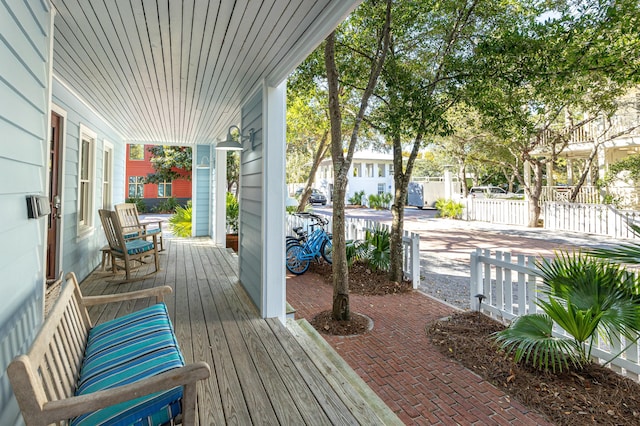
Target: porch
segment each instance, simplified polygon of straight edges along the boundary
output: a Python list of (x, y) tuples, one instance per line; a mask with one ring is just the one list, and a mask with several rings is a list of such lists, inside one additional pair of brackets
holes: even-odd
[[(167, 239), (165, 254), (160, 256), (161, 271), (147, 279), (127, 284), (114, 284), (112, 274), (95, 270), (81, 285), (84, 294), (95, 295), (134, 290), (167, 284), (175, 290), (166, 301), (182, 351), (187, 361), (205, 361), (211, 366), (212, 374), (209, 380), (201, 383), (198, 392), (198, 415), (200, 424), (378, 424), (397, 419), (388, 407), (362, 397), (352, 384), (341, 375), (340, 368), (335, 367), (321, 368), (302, 345), (278, 319), (263, 319), (238, 281), (238, 257), (207, 238)], [(124, 303), (112, 308), (96, 307), (90, 313), (94, 322), (102, 322), (134, 310), (133, 304)], [(146, 267), (136, 271), (141, 275), (147, 274)]]

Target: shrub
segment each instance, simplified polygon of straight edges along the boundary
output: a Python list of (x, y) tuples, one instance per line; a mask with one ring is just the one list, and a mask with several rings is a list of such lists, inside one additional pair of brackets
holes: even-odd
[(362, 191), (356, 192), (353, 196), (348, 199), (349, 204), (356, 205), (363, 205), (363, 200), (365, 195), (365, 191), (363, 189)]
[(192, 205), (189, 200), (185, 208), (179, 205), (176, 207), (175, 212), (169, 219), (169, 227), (173, 233), (175, 235), (179, 237), (190, 237), (192, 234)]
[[(509, 327), (495, 335), (496, 341), (508, 353), (514, 353), (514, 362), (523, 361), (539, 369), (560, 372), (571, 367), (578, 368), (590, 361), (593, 344), (598, 336), (610, 345), (614, 342), (618, 333), (626, 338), (627, 342), (636, 340), (640, 325), (639, 303), (636, 297), (638, 285), (637, 279), (619, 265), (580, 253), (571, 255), (561, 253), (551, 261), (545, 260), (538, 264), (543, 281), (541, 291), (544, 296), (536, 301), (542, 312), (520, 316)], [(554, 325), (564, 329), (568, 337), (557, 337), (552, 334)]]
[(145, 205), (143, 198), (139, 198), (135, 197), (137, 198), (130, 198), (126, 199), (126, 203), (131, 203), (136, 205), (136, 210), (137, 208), (138, 213), (144, 213), (147, 211), (146, 204)]
[(438, 211), (438, 217), (458, 219), (462, 216), (464, 205), (453, 200), (439, 199), (436, 202), (435, 206)]
[(170, 197), (165, 199), (157, 205), (154, 209), (155, 212), (160, 213), (174, 213), (179, 205), (177, 201), (174, 197)]
[(230, 192), (226, 192), (226, 225), (228, 233), (237, 234), (238, 232), (239, 203), (235, 196)]

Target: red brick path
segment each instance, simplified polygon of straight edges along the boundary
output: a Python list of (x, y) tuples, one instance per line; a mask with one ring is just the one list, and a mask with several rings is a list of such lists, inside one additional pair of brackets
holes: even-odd
[[(544, 425), (549, 424), (544, 417), (528, 409), (466, 368), (442, 355), (430, 343), (425, 333), (425, 327), (431, 321), (452, 314), (453, 309), (419, 292), (404, 295), (366, 296), (350, 295), (351, 311), (368, 315), (374, 322), (374, 329), (363, 336), (345, 337), (323, 336), (349, 364), (406, 424), (435, 425), (511, 425)], [(298, 277), (289, 276), (287, 280), (287, 300), (296, 310), (296, 318), (310, 319), (317, 313), (331, 308), (332, 290), (318, 275), (308, 272)]]

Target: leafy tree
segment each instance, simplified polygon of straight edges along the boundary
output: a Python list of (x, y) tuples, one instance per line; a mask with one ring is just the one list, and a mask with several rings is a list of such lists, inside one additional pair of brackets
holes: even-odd
[[(300, 197), (298, 211), (302, 212), (306, 207), (313, 185), (316, 173), (321, 161), (327, 156), (329, 145), (329, 124), (326, 107), (326, 91), (304, 80), (309, 74), (299, 72), (290, 79), (291, 83), (288, 87), (287, 130), (287, 157), (294, 160), (287, 168), (287, 174), (296, 176), (295, 182), (307, 181)], [(308, 61), (315, 61), (313, 55)], [(309, 168), (308, 163), (312, 164)]]
[(240, 163), (240, 154), (236, 151), (231, 150), (226, 152), (226, 162), (227, 170), (226, 168), (227, 182), (227, 192), (232, 192), (234, 188), (238, 188), (239, 184)]
[[(446, 115), (449, 110), (459, 102), (461, 77), (469, 74), (468, 64), (463, 60), (471, 54), (478, 39), (504, 23), (499, 18), (509, 10), (509, 6), (500, 1), (456, 0), (447, 0), (438, 2), (407, 1), (395, 3), (393, 12), (394, 24), (390, 44), (390, 51), (381, 76), (381, 82), (376, 92), (376, 108), (369, 122), (391, 143), (394, 157), (394, 202), (392, 206), (391, 257), (390, 280), (399, 282), (402, 278), (402, 235), (406, 197), (414, 166), (419, 150), (426, 145), (431, 144), (435, 138), (450, 134), (452, 129)], [(405, 148), (409, 153), (408, 158), (402, 159)]]
[[(392, 0), (384, 2), (371, 1), (363, 4), (335, 31), (328, 36), (324, 45), (324, 60), (328, 92), (331, 150), (334, 174), (333, 213), (333, 300), (332, 317), (336, 320), (350, 320), (350, 313), (344, 215), (346, 190), (349, 170), (358, 139), (362, 123), (388, 51), (390, 41)], [(346, 112), (353, 114), (353, 126), (347, 142), (343, 144), (343, 116)], [(359, 106), (353, 111), (345, 110), (345, 106), (354, 103)]]
[[(481, 112), (484, 126), (497, 136), (503, 145), (520, 162), (512, 164), (512, 170), (529, 195), (530, 205), (530, 226), (536, 226), (540, 211), (539, 202), (546, 164), (555, 162), (559, 155), (566, 147), (573, 130), (583, 125), (599, 114), (611, 112), (615, 106), (614, 100), (622, 93), (625, 87), (638, 81), (638, 61), (640, 50), (637, 29), (640, 13), (638, 2), (623, 0), (615, 2), (541, 2), (528, 13), (514, 16), (513, 25), (500, 27), (498, 31), (487, 34), (474, 48), (474, 54), (468, 58), (474, 71), (466, 79), (467, 101)], [(533, 180), (531, 186), (516, 166), (521, 163), (531, 167)], [(539, 18), (552, 11), (557, 17), (544, 20)], [(550, 5), (555, 9), (546, 9)]]
[(181, 179), (191, 180), (192, 158), (192, 150), (190, 147), (170, 146), (155, 145), (147, 149), (152, 153), (151, 162), (155, 172), (147, 175), (146, 182), (154, 184)]

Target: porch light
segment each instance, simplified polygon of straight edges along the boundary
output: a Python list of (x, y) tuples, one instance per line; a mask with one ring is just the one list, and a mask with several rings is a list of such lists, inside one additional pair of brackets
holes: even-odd
[[(253, 127), (249, 131), (249, 136), (243, 136), (241, 131), (239, 127), (235, 125), (229, 126), (229, 128), (226, 140), (219, 142), (216, 146), (216, 150), (242, 150), (243, 148), (241, 143), (248, 140), (251, 144), (251, 150), (255, 149), (254, 148), (254, 144), (255, 134)], [(235, 129), (239, 135), (239, 141), (234, 140), (231, 133)]]

